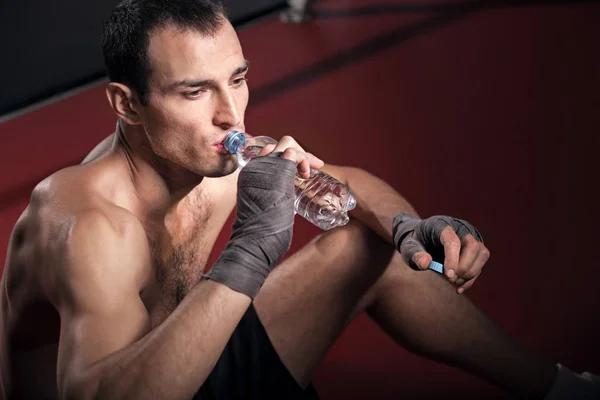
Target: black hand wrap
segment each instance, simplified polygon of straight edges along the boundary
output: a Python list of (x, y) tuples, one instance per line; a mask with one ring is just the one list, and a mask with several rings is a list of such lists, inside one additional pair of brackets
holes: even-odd
[(422, 220), (410, 214), (402, 213), (394, 217), (393, 226), (393, 239), (396, 247), (402, 255), (405, 262), (413, 269), (418, 270), (418, 267), (411, 261), (415, 253), (424, 251), (430, 254), (434, 260), (443, 264), (444, 258), (444, 249), (440, 239), (441, 231), (448, 226), (451, 226), (461, 241), (466, 235), (471, 234), (478, 242), (483, 242), (482, 236), (476, 228), (466, 221), (448, 216), (435, 216)]
[(275, 154), (251, 160), (241, 171), (238, 180), (238, 185), (236, 219), (234, 223), (231, 237), (225, 249), (208, 273), (204, 277), (221, 283), (252, 298), (256, 296), (269, 273), (290, 247), (292, 236), (294, 216), (294, 178), (296, 171), (296, 162), (281, 158)]

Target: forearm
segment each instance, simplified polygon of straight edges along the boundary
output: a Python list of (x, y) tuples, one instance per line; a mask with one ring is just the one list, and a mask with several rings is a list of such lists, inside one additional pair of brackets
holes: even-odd
[[(86, 373), (87, 379), (80, 380), (82, 389), (90, 398), (101, 399), (146, 399), (150, 398), (171, 399), (191, 398), (206, 379), (212, 370), (231, 335), (251, 302), (250, 298), (215, 282), (203, 280), (190, 292), (176, 309), (163, 323), (137, 342), (97, 363)], [(90, 381), (95, 382), (95, 390), (89, 391)]]
[(392, 244), (392, 226), (393, 218), (401, 212), (405, 212), (417, 215), (415, 210), (410, 203), (388, 184), (377, 177), (363, 170), (358, 168), (327, 165), (323, 170), (333, 176), (347, 185), (357, 200), (357, 205), (355, 209), (350, 212), (351, 217), (355, 218), (367, 226), (388, 242)]

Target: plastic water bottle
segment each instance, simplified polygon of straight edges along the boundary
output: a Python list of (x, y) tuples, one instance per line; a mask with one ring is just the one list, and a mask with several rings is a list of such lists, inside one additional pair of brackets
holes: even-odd
[[(326, 173), (311, 169), (309, 177), (305, 179), (295, 175), (295, 212), (323, 230), (328, 230), (338, 226), (343, 226), (349, 222), (348, 212), (356, 207), (356, 200), (347, 187)], [(240, 131), (230, 131), (222, 143), (225, 149), (236, 156), (239, 167), (243, 168), (252, 158), (256, 157), (267, 144), (278, 144), (276, 140), (267, 136), (261, 136), (251, 137)]]

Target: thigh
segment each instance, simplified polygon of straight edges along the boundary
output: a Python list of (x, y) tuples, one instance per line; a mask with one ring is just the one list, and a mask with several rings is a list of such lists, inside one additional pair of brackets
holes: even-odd
[(306, 385), (309, 381), (313, 371), (347, 324), (369, 304), (368, 292), (393, 260), (399, 258), (395, 249), (358, 222), (351, 223), (320, 235), (299, 251), (285, 260), (271, 273), (254, 302), (257, 313), (273, 345), (284, 364), (300, 385)]

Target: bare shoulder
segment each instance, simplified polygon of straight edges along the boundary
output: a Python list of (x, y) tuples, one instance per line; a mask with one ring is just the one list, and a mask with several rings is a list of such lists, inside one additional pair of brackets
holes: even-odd
[[(61, 221), (52, 220), (52, 224), (63, 225), (62, 241), (56, 244), (59, 277), (68, 281), (85, 279), (97, 283), (99, 279), (115, 285), (120, 282), (142, 286), (149, 271), (151, 253), (145, 229), (136, 216), (129, 211), (105, 199), (92, 188), (83, 188), (74, 201), (66, 198), (55, 199), (54, 203), (66, 205), (64, 210), (61, 205), (52, 214), (60, 216)], [(62, 186), (61, 177), (57, 178), (56, 186)], [(65, 177), (70, 184), (79, 181)], [(66, 188), (68, 194), (70, 188)]]
[[(95, 307), (95, 297), (114, 300), (113, 304), (104, 304), (104, 307), (119, 307), (122, 300), (121, 296), (140, 292), (151, 277), (151, 253), (145, 232), (139, 221), (125, 210), (88, 209), (74, 216), (64, 245), (63, 259), (57, 272), (58, 283), (57, 305), (71, 305), (75, 303), (82, 308)], [(67, 294), (67, 298), (60, 297)]]
[[(113, 261), (120, 260), (119, 264), (126, 262), (132, 267), (142, 262), (149, 260), (149, 246), (144, 228), (137, 218), (126, 210), (114, 205), (100, 208), (90, 208), (79, 212), (72, 216), (64, 245), (66, 260), (65, 264), (73, 268), (77, 268), (81, 265), (94, 267), (107, 261)], [(95, 258), (88, 259), (91, 256)]]
[[(74, 279), (94, 279), (95, 274), (108, 278), (118, 273), (122, 279), (143, 280), (149, 262), (150, 252), (143, 226), (135, 216), (123, 208), (105, 201), (90, 188), (86, 174), (76, 166), (58, 172), (38, 184), (32, 193), (30, 204), (16, 224), (9, 245), (7, 264), (7, 276), (27, 276), (29, 291), (46, 297), (52, 302), (59, 300), (63, 287)], [(128, 262), (130, 267), (126, 273), (114, 270), (116, 264)]]

